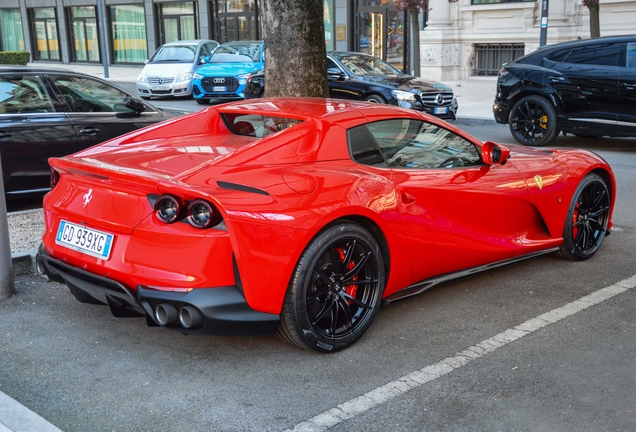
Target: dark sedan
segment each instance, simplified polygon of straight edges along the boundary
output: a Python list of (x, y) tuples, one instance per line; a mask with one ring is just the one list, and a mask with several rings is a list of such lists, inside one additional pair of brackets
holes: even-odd
[[(353, 52), (336, 52), (328, 52), (327, 59), (327, 69), (330, 97), (341, 99), (361, 100), (365, 101), (395, 105), (424, 112), (446, 120), (455, 120), (458, 105), (452, 89), (444, 84), (425, 80), (405, 74), (378, 58), (365, 54)], [(244, 94), (246, 99), (261, 97), (264, 95), (264, 71), (250, 75)]]
[(522, 144), (537, 146), (546, 145), (556, 138), (560, 132), (589, 137), (612, 136), (636, 136), (636, 35), (579, 40), (547, 46), (504, 65), (500, 72), (493, 110), (495, 119), (498, 123), (509, 124), (513, 137)]
[(7, 198), (36, 194), (43, 194), (50, 189), (50, 170), (47, 159), (67, 155), (145, 126), (177, 116), (136, 99), (133, 95), (103, 80), (87, 75), (56, 68), (0, 67), (0, 151), (5, 192)]

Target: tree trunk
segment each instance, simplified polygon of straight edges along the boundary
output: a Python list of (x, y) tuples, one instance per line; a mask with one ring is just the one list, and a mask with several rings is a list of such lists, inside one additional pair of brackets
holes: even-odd
[(413, 72), (413, 76), (420, 77), (421, 75), (420, 52), (420, 42), (419, 19), (419, 12), (409, 12), (411, 29), (412, 35), (412, 45), (411, 49), (413, 53), (413, 64), (410, 68)]
[(328, 97), (329, 93), (326, 71), (326, 55), (323, 0), (262, 0), (262, 19), (265, 48), (265, 97)]
[(599, 4), (597, 1), (596, 4), (588, 6), (589, 11), (590, 15), (590, 34), (591, 38), (596, 38), (600, 37), (600, 29), (599, 8)]

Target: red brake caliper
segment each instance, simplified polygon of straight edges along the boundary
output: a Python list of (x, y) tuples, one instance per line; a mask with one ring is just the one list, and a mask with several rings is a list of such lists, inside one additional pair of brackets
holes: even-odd
[[(354, 285), (348, 285), (345, 290), (347, 294), (352, 297), (356, 297), (358, 285), (352, 284)], [(336, 248), (340, 260), (343, 264), (345, 259), (345, 254), (343, 248)], [(348, 271), (353, 269), (355, 267), (355, 263), (352, 259), (347, 267)], [(348, 302), (350, 305), (354, 302), (348, 299)], [(358, 276), (357, 275), (351, 280), (357, 280)]]
[(577, 203), (573, 212), (572, 219), (572, 235), (573, 239), (576, 239), (577, 237), (578, 232), (579, 228), (578, 226), (574, 226), (578, 220), (579, 214), (579, 204)]

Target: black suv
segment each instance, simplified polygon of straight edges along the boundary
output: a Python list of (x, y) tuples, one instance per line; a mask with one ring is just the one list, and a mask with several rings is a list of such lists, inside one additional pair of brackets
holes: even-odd
[(511, 133), (518, 142), (525, 145), (542, 146), (554, 140), (560, 132), (589, 137), (612, 136), (636, 136), (636, 35), (580, 40), (547, 46), (504, 65), (500, 72), (497, 84), (497, 92), (493, 109), (495, 119), (498, 123), (509, 124)]

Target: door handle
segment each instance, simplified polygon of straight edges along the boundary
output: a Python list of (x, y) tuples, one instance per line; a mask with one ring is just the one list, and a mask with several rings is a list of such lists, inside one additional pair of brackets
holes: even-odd
[(548, 77), (549, 81), (554, 82), (561, 82), (565, 81), (565, 78), (561, 76), (552, 76)]
[(630, 90), (634, 90), (632, 89), (636, 88), (636, 83), (622, 83), (622, 86), (627, 89)]
[(80, 132), (84, 134), (93, 135), (95, 135), (100, 132), (100, 129), (93, 127), (86, 127), (80, 130)]
[(404, 205), (408, 205), (413, 204), (416, 200), (416, 198), (410, 194), (405, 192), (401, 192), (401, 198), (402, 202)]
[(13, 134), (4, 132), (5, 131), (0, 131), (0, 140), (5, 140), (10, 138), (14, 135)]

